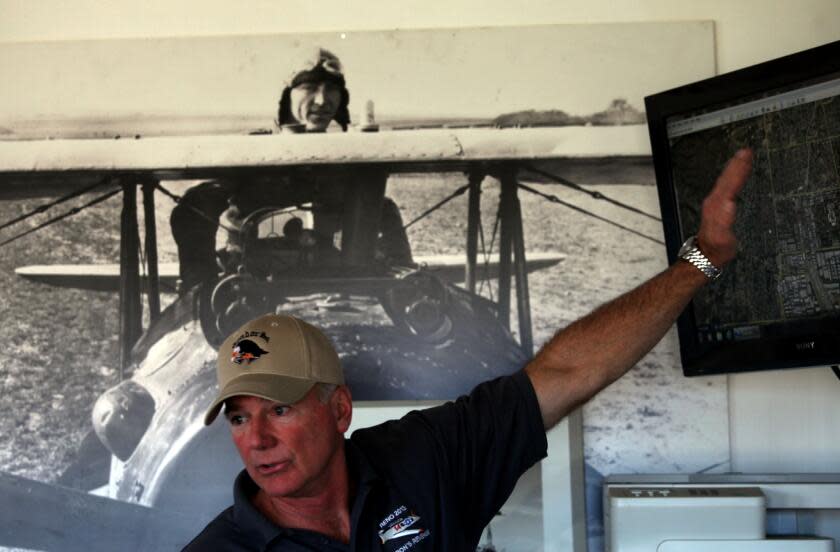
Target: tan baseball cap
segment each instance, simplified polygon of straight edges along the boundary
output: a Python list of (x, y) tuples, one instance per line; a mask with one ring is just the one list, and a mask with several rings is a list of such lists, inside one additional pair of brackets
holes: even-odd
[(292, 404), (302, 399), (316, 383), (344, 385), (343, 373), (337, 353), (328, 338), (317, 328), (297, 318), (283, 315), (267, 314), (248, 322), (227, 338), (219, 348), (217, 374), (220, 392), (205, 415), (205, 425), (209, 425), (217, 416), (225, 400), (238, 395), (255, 396), (286, 404)]

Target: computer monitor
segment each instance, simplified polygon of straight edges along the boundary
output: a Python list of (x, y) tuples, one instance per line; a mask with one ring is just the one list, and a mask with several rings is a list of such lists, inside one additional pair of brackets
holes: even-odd
[(722, 277), (701, 290), (678, 320), (682, 366), (687, 376), (756, 370), (838, 364), (840, 360), (840, 41), (647, 97), (646, 108), (669, 261), (675, 263), (680, 245), (699, 228), (701, 202), (731, 154), (746, 145), (754, 150), (754, 169), (740, 197), (735, 230), (740, 242), (738, 257), (727, 266)]

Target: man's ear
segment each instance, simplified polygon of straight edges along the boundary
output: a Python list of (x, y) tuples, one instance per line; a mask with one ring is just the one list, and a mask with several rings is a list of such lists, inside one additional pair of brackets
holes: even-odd
[(340, 433), (344, 433), (349, 429), (352, 419), (352, 397), (349, 389), (345, 384), (337, 387), (330, 398), (330, 405), (332, 413), (337, 423), (337, 427)]

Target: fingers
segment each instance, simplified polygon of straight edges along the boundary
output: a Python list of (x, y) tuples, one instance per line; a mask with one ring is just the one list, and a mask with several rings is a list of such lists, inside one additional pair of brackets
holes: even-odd
[(738, 151), (729, 161), (718, 178), (714, 187), (703, 203), (701, 224), (698, 233), (698, 240), (701, 249), (717, 267), (721, 267), (735, 257), (737, 249), (737, 242), (733, 230), (736, 213), (736, 201), (738, 194), (743, 187), (750, 174), (752, 167), (752, 151), (746, 148)]
[(718, 178), (715, 185), (710, 194), (710, 195), (722, 200), (730, 200), (734, 201), (740, 191), (751, 173), (753, 156), (751, 148), (744, 148), (739, 150), (729, 161)]

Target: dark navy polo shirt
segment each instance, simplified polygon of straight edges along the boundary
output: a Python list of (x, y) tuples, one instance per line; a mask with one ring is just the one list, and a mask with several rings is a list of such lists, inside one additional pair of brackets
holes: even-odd
[(351, 512), (351, 541), (349, 545), (312, 531), (282, 528), (272, 523), (253, 506), (250, 499), (258, 488), (244, 470), (234, 484), (234, 505), (220, 514), (184, 549), (188, 551), (317, 551), (462, 552), (476, 549), (482, 532), (510, 495), (520, 475), (546, 455), (547, 442), (535, 393), (527, 375), (521, 372), (481, 384), (468, 395), (440, 406), (407, 414), (402, 419), (355, 431), (345, 445), (349, 473), (357, 488)]

